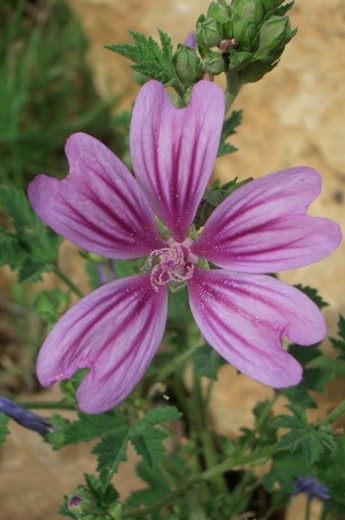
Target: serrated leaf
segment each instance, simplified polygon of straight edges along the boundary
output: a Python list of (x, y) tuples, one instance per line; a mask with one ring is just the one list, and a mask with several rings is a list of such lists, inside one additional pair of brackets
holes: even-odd
[(218, 369), (222, 362), (221, 358), (216, 351), (207, 344), (203, 344), (194, 351), (192, 358), (194, 365), (195, 373), (200, 377), (206, 377), (216, 381), (218, 377)]
[(317, 289), (313, 288), (309, 286), (304, 286), (300, 284), (295, 284), (297, 285), (293, 286), (302, 292), (306, 295), (317, 305), (319, 309), (321, 309), (329, 305), (318, 293)]
[(142, 490), (133, 492), (130, 496), (127, 502), (129, 506), (136, 506), (144, 504), (153, 504), (168, 495), (171, 490), (170, 483), (166, 481), (165, 476), (157, 467), (154, 472), (149, 469), (147, 465), (143, 463), (139, 463), (136, 468), (137, 473), (142, 480), (148, 484), (148, 487)]
[(143, 35), (133, 31), (128, 31), (134, 43), (116, 44), (105, 46), (110, 50), (115, 52), (133, 61), (135, 65), (131, 67), (138, 72), (159, 81), (165, 86), (172, 85), (176, 80), (175, 72), (172, 61), (173, 51), (170, 37), (164, 32), (159, 30), (161, 49), (158, 44), (151, 36), (147, 38)]
[(138, 454), (143, 457), (143, 459), (148, 465), (151, 468), (155, 467), (162, 459), (165, 453), (165, 448), (162, 441), (168, 437), (168, 434), (162, 430), (149, 424), (144, 425), (145, 424), (134, 424), (131, 428), (129, 434), (130, 440)]
[(340, 354), (338, 355), (338, 359), (343, 360), (345, 361), (345, 317), (341, 315), (339, 315), (338, 324), (338, 334), (339, 338), (338, 339), (332, 338), (330, 338), (331, 343), (333, 347), (339, 350), (340, 350)]
[(129, 436), (128, 437), (129, 429), (128, 425), (123, 425), (118, 427), (116, 431), (108, 434), (93, 448), (92, 453), (96, 455), (98, 459), (97, 471), (98, 471), (102, 474), (111, 472), (112, 473), (116, 472), (121, 461), (127, 460), (126, 453)]
[(243, 115), (243, 110), (233, 111), (230, 117), (224, 121), (222, 130), (218, 152), (218, 156), (223, 156), (237, 151), (236, 147), (230, 144), (225, 142), (225, 139), (236, 133), (236, 129), (242, 121)]
[(10, 432), (8, 428), (7, 429), (8, 418), (2, 413), (0, 413), (0, 449), (5, 442), (7, 436)]
[(273, 422), (275, 426), (283, 428), (291, 429), (291, 431), (282, 436), (277, 444), (277, 448), (290, 451), (291, 452), (300, 451), (304, 454), (307, 465), (310, 465), (319, 460), (322, 455), (328, 451), (332, 451), (335, 447), (336, 443), (333, 430), (329, 427), (318, 427), (308, 423), (305, 412), (300, 408), (291, 404), (287, 407), (292, 411), (293, 415), (281, 415), (275, 418)]
[(72, 423), (67, 427), (65, 434), (66, 444), (76, 444), (82, 442), (87, 442), (100, 436), (113, 432), (122, 431), (123, 426), (127, 425), (126, 418), (118, 413), (117, 416), (104, 413), (95, 415), (91, 415), (80, 412), (78, 414), (79, 420)]
[(45, 225), (36, 215), (33, 211), (23, 191), (18, 190), (5, 186), (0, 186), (0, 206), (5, 215), (9, 216), (10, 222), (11, 230), (0, 229), (0, 265), (8, 264), (12, 270), (19, 269), (18, 281), (25, 282), (41, 280), (41, 274), (52, 270), (53, 263), (56, 259), (59, 246), (62, 241), (62, 239)]
[(178, 418), (182, 415), (180, 411), (174, 406), (159, 406), (161, 407), (154, 408), (146, 412), (145, 416), (141, 419), (135, 424), (152, 424), (152, 425), (174, 420)]

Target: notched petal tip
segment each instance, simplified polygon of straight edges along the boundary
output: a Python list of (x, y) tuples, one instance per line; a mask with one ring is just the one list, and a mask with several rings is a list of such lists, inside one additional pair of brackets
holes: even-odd
[(84, 298), (63, 315), (48, 336), (39, 354), (37, 368), (39, 379), (44, 386), (49, 386), (53, 383), (70, 377), (79, 369), (89, 368), (89, 372), (84, 378), (76, 393), (81, 409), (89, 413), (99, 413), (111, 408), (126, 397), (140, 380), (160, 344), (165, 328), (167, 312), (167, 291), (165, 287), (160, 288), (157, 292), (152, 289), (149, 272), (108, 283)]

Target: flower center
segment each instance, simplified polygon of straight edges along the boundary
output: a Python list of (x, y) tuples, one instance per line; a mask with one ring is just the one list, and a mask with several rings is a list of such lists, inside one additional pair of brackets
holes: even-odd
[(178, 243), (170, 239), (167, 247), (152, 251), (147, 260), (146, 266), (147, 270), (151, 270), (151, 284), (153, 289), (158, 293), (158, 287), (172, 282), (171, 288), (176, 290), (179, 287), (185, 285), (185, 282), (193, 276), (194, 271), (198, 258), (190, 252), (189, 248), (191, 241), (189, 238), (182, 243)]

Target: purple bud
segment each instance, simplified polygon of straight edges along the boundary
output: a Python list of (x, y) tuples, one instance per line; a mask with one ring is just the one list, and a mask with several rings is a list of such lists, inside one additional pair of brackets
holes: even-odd
[(71, 497), (69, 501), (69, 507), (77, 506), (82, 502), (82, 498), (79, 497), (74, 495), (74, 496)]
[(195, 33), (193, 32), (191, 32), (187, 37), (184, 43), (186, 45), (194, 48), (195, 46)]
[(295, 490), (292, 496), (297, 495), (301, 493), (306, 493), (308, 502), (310, 502), (315, 496), (323, 500), (326, 500), (330, 498), (330, 495), (327, 488), (321, 483), (313, 476), (309, 476), (307, 477), (298, 477), (295, 481)]
[(0, 412), (6, 415), (11, 418), (19, 424), (25, 428), (30, 429), (39, 433), (49, 433), (54, 431), (53, 427), (50, 423), (40, 416), (36, 414), (29, 411), (8, 399), (0, 395)]

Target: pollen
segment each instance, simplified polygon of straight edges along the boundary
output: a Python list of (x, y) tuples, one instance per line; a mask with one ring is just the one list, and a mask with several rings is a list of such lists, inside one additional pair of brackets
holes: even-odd
[(172, 282), (171, 286), (172, 290), (184, 285), (193, 276), (197, 257), (191, 255), (188, 246), (190, 242), (178, 243), (173, 241), (169, 241), (167, 247), (152, 251), (146, 263), (146, 269), (151, 271), (151, 284), (153, 289), (158, 292), (159, 286), (170, 284)]

